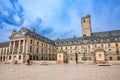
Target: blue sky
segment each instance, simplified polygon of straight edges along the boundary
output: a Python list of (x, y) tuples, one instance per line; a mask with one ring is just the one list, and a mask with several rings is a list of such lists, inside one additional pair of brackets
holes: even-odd
[(0, 42), (3, 41), (8, 41), (9, 39), (8, 37), (10, 36), (13, 29), (19, 30), (22, 26), (29, 28), (29, 29), (33, 29), (35, 28), (38, 33), (43, 35), (49, 38), (53, 39), (62, 38), (66, 38), (73, 37), (74, 35), (78, 37), (82, 36), (81, 21), (81, 17), (85, 16), (88, 14), (92, 15), (91, 16), (91, 21), (92, 31), (94, 32), (107, 31), (112, 30), (116, 30), (120, 29), (120, 0), (0, 0)]

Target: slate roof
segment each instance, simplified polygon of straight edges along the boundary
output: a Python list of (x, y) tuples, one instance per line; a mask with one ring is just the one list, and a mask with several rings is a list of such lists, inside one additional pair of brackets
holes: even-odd
[(9, 41), (5, 42), (0, 42), (0, 48), (7, 47), (9, 47)]
[[(18, 32), (25, 32), (25, 36), (29, 36), (42, 41), (53, 45), (60, 46), (70, 45), (77, 44), (92, 44), (97, 43), (112, 42), (120, 42), (120, 30), (106, 31), (102, 32), (98, 32), (92, 33), (92, 36), (88, 37), (83, 37), (85, 38), (81, 37), (77, 37), (62, 39), (52, 40), (39, 34), (34, 31), (28, 29), (24, 27)], [(0, 42), (0, 47), (4, 47), (9, 46), (9, 42)]]
[(72, 45), (75, 44), (89, 44), (98, 43), (111, 42), (120, 42), (120, 30), (112, 30), (114, 31), (110, 31), (98, 32), (92, 33), (92, 36), (88, 37), (83, 37), (85, 38), (81, 37), (76, 37), (64, 39), (59, 39), (55, 40), (55, 45), (58, 46)]
[(20, 31), (17, 32), (24, 32), (25, 37), (26, 36), (30, 36), (31, 37), (39, 40), (50, 44), (55, 45), (53, 40), (50, 39), (37, 33), (36, 32), (24, 27), (22, 27)]

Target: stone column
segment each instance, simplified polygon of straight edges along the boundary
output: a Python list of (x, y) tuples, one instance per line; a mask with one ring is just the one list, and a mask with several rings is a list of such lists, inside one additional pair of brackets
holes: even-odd
[(10, 41), (9, 46), (9, 54), (11, 51), (11, 45), (12, 41)]
[(17, 55), (18, 53), (19, 55), (21, 44), (21, 40), (19, 40), (18, 51)]
[(23, 50), (22, 48), (23, 52), (21, 53), (25, 53), (25, 40), (23, 40)]
[(15, 47), (15, 40), (13, 43), (13, 47), (12, 54), (13, 54), (15, 50), (14, 51)]

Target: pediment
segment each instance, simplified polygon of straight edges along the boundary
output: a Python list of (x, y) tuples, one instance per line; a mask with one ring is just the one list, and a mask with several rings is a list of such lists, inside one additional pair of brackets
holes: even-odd
[(11, 39), (16, 38), (24, 37), (24, 34), (19, 33), (15, 33), (17, 34), (14, 34), (10, 37)]

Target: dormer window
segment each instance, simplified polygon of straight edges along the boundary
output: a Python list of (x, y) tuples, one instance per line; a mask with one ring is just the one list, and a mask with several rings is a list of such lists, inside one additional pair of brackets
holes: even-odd
[(114, 38), (115, 41), (119, 40), (117, 39), (119, 38)]

